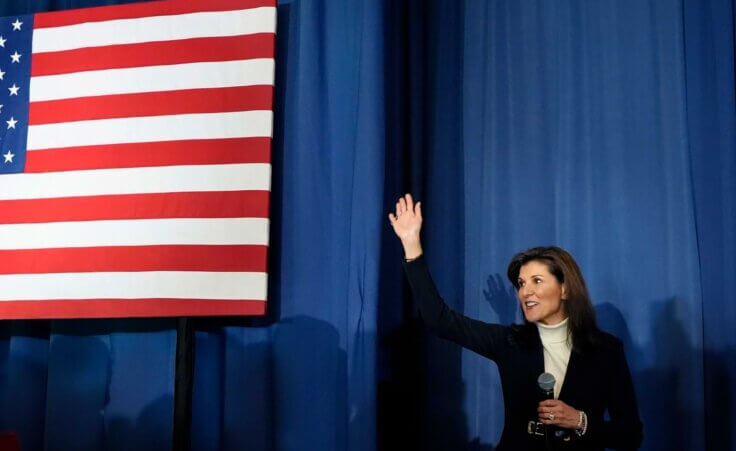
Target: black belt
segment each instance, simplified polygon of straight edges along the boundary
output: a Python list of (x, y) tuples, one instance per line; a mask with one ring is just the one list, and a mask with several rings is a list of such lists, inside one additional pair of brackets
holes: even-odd
[[(544, 437), (546, 425), (541, 422), (530, 420), (527, 424), (527, 434), (534, 436), (539, 436)], [(571, 440), (571, 435), (569, 431), (565, 429), (559, 428), (554, 428), (552, 432), (552, 436), (556, 439), (568, 442)]]

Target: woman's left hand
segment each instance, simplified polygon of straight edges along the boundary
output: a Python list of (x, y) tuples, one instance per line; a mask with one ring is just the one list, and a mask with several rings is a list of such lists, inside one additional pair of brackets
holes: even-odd
[(580, 419), (580, 415), (578, 410), (568, 405), (562, 401), (553, 399), (549, 399), (539, 403), (538, 410), (540, 423), (541, 422), (548, 425), (555, 425), (563, 428), (572, 429), (577, 429)]

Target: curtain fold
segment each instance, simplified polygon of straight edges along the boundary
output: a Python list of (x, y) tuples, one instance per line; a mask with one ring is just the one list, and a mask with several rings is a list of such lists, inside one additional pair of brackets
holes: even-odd
[(711, 1), (703, 2), (685, 1), (683, 6), (685, 35), (685, 58), (687, 62), (687, 106), (690, 159), (692, 170), (694, 211), (696, 219), (703, 304), (703, 336), (706, 443), (707, 449), (734, 449), (736, 445), (736, 416), (729, 411), (736, 401), (734, 382), (736, 378), (736, 307), (728, 288), (736, 276), (736, 173), (736, 96), (734, 92), (734, 3), (726, 1)]
[[(521, 320), (513, 289), (505, 278), (506, 263), (515, 252), (536, 245), (556, 244), (571, 250), (585, 274), (601, 327), (623, 339), (644, 423), (644, 449), (735, 449), (736, 309), (729, 289), (736, 281), (736, 103), (734, 68), (734, 6), (732, 0), (590, 1), (469, 1), (347, 2), (286, 0), (279, 1), (269, 268), (269, 312), (264, 318), (201, 318), (193, 321), (196, 339), (191, 440), (193, 450), (258, 450), (494, 449), (503, 427), (503, 402), (495, 364), (425, 333), (402, 276), (400, 247), (385, 218), (398, 196), (410, 190), (424, 203), (423, 245), (438, 286), (449, 305), (477, 319), (508, 324)], [(0, 321), (0, 431), (17, 430), (23, 449), (171, 449), (176, 319)], [(124, 2), (113, 0), (9, 0), (0, 5), (0, 16)]]

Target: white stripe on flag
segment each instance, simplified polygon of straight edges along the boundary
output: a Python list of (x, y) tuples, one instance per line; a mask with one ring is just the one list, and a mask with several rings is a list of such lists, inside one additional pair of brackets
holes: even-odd
[(208, 37), (233, 36), (260, 33), (274, 33), (277, 10), (271, 6), (246, 10), (219, 12), (207, 12), (184, 14), (176, 16), (162, 16), (92, 22), (51, 28), (42, 28), (34, 30), (32, 53), (60, 51), (81, 48), (155, 41), (161, 41)]
[(222, 113), (209, 113), (123, 118), (45, 124), (28, 126), (27, 150), (111, 144), (152, 142), (203, 139), (239, 138), (250, 137), (272, 137), (272, 112), (268, 110)]
[(5, 250), (81, 247), (112, 246), (172, 245), (183, 244), (212, 245), (268, 245), (269, 220), (264, 218), (186, 218), (179, 219), (108, 220), (104, 221), (85, 221), (0, 225), (0, 249)]
[(266, 58), (218, 62), (208, 62), (98, 70), (56, 75), (31, 77), (29, 94), (31, 102), (106, 95), (208, 88), (261, 85), (274, 85), (274, 60)]
[(245, 163), (238, 164), (177, 166), (73, 171), (30, 174), (8, 174), (0, 177), (0, 200), (7, 200), (125, 194), (177, 192), (236, 191), (247, 190), (270, 191), (271, 166), (267, 163)]
[(14, 275), (0, 275), (0, 301), (15, 300), (39, 300), (122, 298), (172, 298), (195, 299), (241, 299), (266, 300), (267, 275), (263, 273), (241, 272), (212, 272), (158, 271), (156, 272), (118, 272), (30, 274)]

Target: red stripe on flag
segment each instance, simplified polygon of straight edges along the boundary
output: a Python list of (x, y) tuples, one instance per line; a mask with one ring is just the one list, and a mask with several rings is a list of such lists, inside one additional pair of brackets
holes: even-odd
[(261, 300), (181, 299), (90, 299), (86, 300), (78, 300), (0, 301), (0, 318), (7, 319), (48, 319), (81, 318), (146, 317), (203, 316), (263, 315), (266, 311), (266, 302)]
[(119, 246), (95, 247), (10, 250), (0, 250), (0, 274), (31, 274), (81, 272), (188, 271), (266, 272), (267, 254), (267, 247), (260, 245), (153, 245), (151, 246)]
[(226, 88), (215, 88), (128, 94), (76, 98), (60, 100), (36, 102), (31, 103), (29, 109), (29, 125), (101, 119), (182, 114), (227, 112), (272, 109), (273, 86), (268, 85), (242, 86)]
[(275, 35), (271, 33), (260, 33), (249, 35), (188, 39), (169, 41), (139, 43), (85, 48), (56, 52), (34, 53), (32, 59), (31, 77), (95, 70), (125, 68), (200, 62), (243, 60), (258, 58), (273, 58)]
[(270, 163), (270, 137), (252, 137), (250, 138), (239, 138), (204, 140), (190, 140), (144, 143), (131, 143), (36, 150), (27, 152), (25, 173), (34, 173), (77, 170), (179, 165), (254, 163)]
[(223, 191), (221, 192), (197, 192), (109, 195), (60, 198), (10, 200), (0, 200), (0, 224), (38, 223), (76, 221), (175, 218), (237, 218), (242, 217), (267, 218), (269, 207), (269, 191)]
[(276, 0), (190, 0), (186, 1), (176, 0), (170, 0), (132, 4), (104, 6), (100, 7), (40, 13), (34, 15), (34, 28), (44, 28), (119, 19), (130, 19), (151, 16), (161, 16), (202, 12), (210, 12), (247, 9), (261, 7), (276, 7)]

